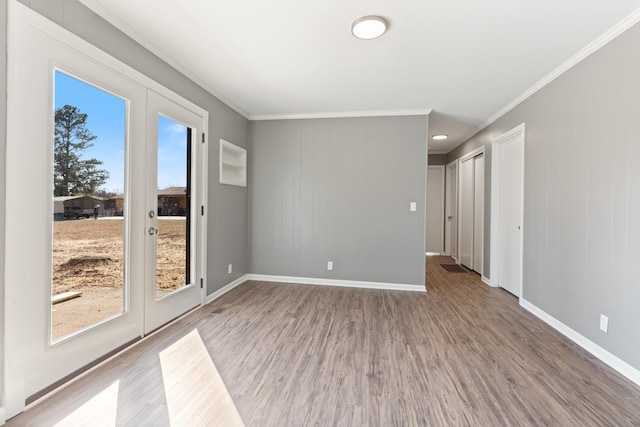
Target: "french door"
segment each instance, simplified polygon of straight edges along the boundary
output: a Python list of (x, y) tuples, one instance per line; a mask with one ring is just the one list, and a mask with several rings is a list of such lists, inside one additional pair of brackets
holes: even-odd
[(154, 330), (202, 302), (205, 239), (203, 211), (206, 181), (204, 144), (199, 142), (205, 130), (206, 112), (68, 33), (14, 1), (10, 3), (9, 83), (7, 156), (7, 207), (6, 221), (5, 408), (8, 417), (20, 412), (29, 396), (33, 397), (101, 357)]
[(202, 262), (198, 258), (204, 251), (203, 215), (196, 201), (203, 200), (205, 184), (203, 171), (204, 167), (202, 151), (204, 147), (199, 137), (203, 134), (203, 117), (155, 92), (148, 90), (147, 109), (147, 151), (146, 186), (147, 210), (146, 215), (147, 227), (145, 254), (146, 254), (145, 315), (144, 330), (148, 333), (170, 320), (175, 318), (201, 303), (202, 293), (198, 279)]

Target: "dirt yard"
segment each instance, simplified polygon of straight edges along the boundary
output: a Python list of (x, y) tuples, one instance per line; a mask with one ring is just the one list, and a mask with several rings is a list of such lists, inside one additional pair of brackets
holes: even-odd
[[(83, 292), (81, 297), (53, 305), (53, 339), (58, 338), (118, 314), (123, 310), (124, 257), (123, 240), (123, 218), (101, 218), (97, 220), (91, 219), (58, 221), (54, 222), (53, 292), (54, 296), (69, 291)], [(186, 220), (174, 218), (159, 218), (158, 223), (159, 233), (157, 237), (158, 245), (157, 270), (156, 279), (158, 297), (185, 286), (186, 282)]]

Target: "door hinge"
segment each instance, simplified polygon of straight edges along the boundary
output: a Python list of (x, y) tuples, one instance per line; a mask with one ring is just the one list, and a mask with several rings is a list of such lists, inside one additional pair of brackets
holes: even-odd
[(202, 133), (202, 143), (205, 143), (205, 133)]
[(201, 209), (201, 216), (204, 216), (204, 207), (202, 204)]
[(200, 286), (202, 290), (203, 287), (203, 278), (201, 278), (200, 281)]

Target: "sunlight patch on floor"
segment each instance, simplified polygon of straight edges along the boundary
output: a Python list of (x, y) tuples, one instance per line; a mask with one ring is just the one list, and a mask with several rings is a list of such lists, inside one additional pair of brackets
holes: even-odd
[(92, 398), (54, 425), (56, 427), (75, 427), (79, 426), (106, 427), (111, 427), (116, 426), (117, 409), (118, 405), (119, 379)]
[(220, 426), (231, 427), (244, 427), (244, 423), (197, 330), (196, 328), (159, 354), (169, 417), (171, 426), (194, 425)]

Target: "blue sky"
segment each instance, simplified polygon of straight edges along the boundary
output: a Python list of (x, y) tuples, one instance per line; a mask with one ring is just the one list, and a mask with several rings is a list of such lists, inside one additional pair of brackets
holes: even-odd
[[(93, 141), (94, 146), (86, 150), (82, 156), (83, 159), (94, 158), (103, 161), (102, 168), (110, 171), (110, 178), (102, 188), (112, 192), (122, 193), (124, 189), (125, 111), (126, 101), (73, 78), (56, 70), (55, 79), (55, 109), (59, 108), (67, 104), (75, 106), (88, 115), (86, 126), (97, 138)], [(162, 189), (171, 186), (186, 186), (186, 127), (160, 115), (158, 121), (158, 188)]]

